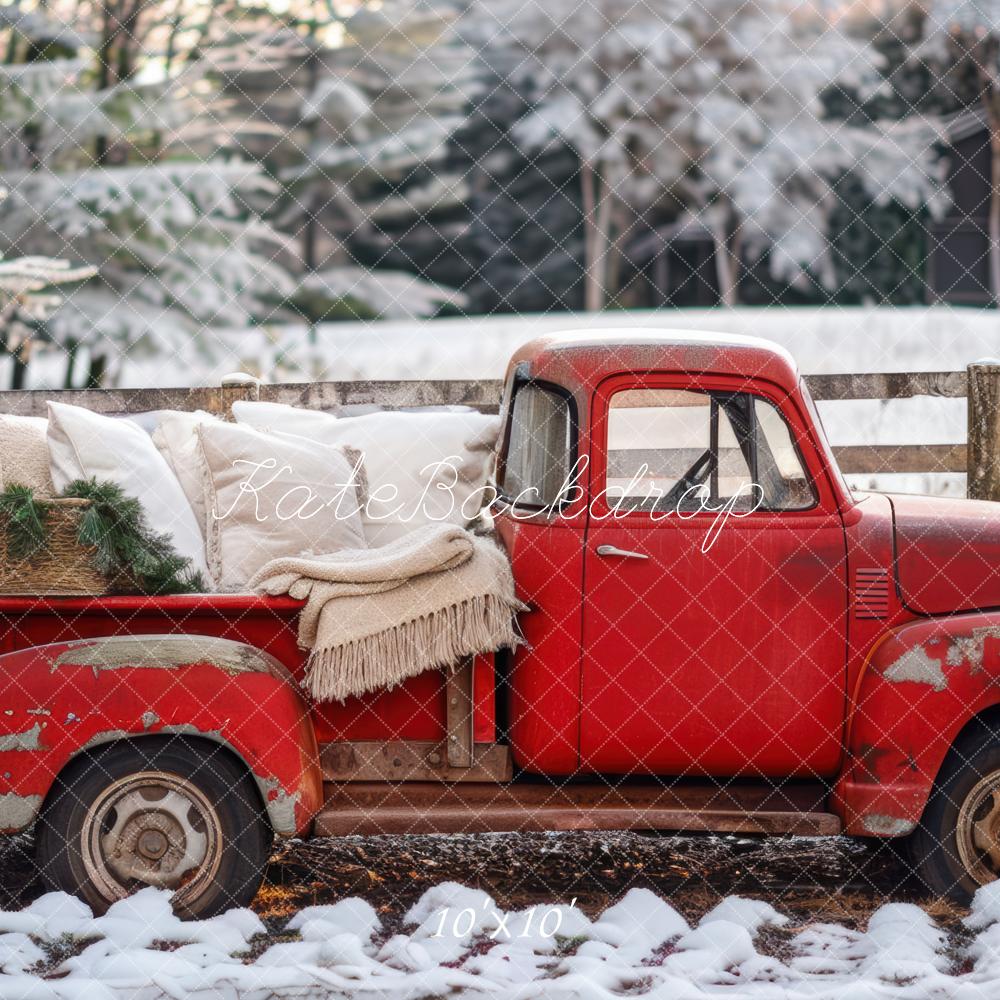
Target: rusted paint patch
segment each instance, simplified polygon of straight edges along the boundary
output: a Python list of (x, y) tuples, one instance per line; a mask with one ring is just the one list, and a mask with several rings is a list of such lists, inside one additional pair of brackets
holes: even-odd
[(866, 780), (875, 783), (881, 783), (881, 778), (879, 774), (879, 766), (881, 761), (892, 752), (887, 749), (877, 747), (869, 743), (861, 743), (856, 756), (858, 770)]
[(884, 670), (884, 677), (894, 683), (908, 681), (929, 685), (937, 691), (943, 691), (947, 686), (947, 680), (943, 672), (941, 661), (930, 657), (922, 645), (917, 645), (908, 649), (895, 661)]
[(196, 664), (207, 663), (232, 676), (249, 673), (268, 673), (286, 678), (288, 672), (272, 657), (249, 645), (231, 640), (205, 636), (162, 636), (124, 636), (82, 642), (63, 652), (53, 661), (52, 669), (73, 666), (89, 667), (96, 673), (109, 669), (140, 668), (175, 669)]
[(18, 795), (14, 793), (0, 794), (0, 829), (10, 831), (25, 829), (33, 823), (41, 809), (42, 801), (42, 795)]
[(973, 674), (983, 670), (983, 664), (985, 643), (987, 639), (1000, 639), (1000, 626), (994, 625), (973, 629), (970, 635), (952, 636), (945, 660), (949, 666), (958, 666), (964, 663), (968, 663)]
[(909, 834), (917, 826), (915, 821), (875, 813), (863, 817), (862, 824), (865, 831), (873, 835), (888, 836), (901, 836)]
[(40, 737), (41, 733), (41, 726), (38, 722), (25, 732), (0, 735), (0, 752), (19, 751), (36, 751), (41, 749)]
[(300, 797), (300, 793), (289, 794), (281, 785), (277, 777), (263, 778), (255, 774), (254, 776), (262, 796), (272, 827), (276, 834), (290, 836), (295, 834), (297, 827), (295, 809)]

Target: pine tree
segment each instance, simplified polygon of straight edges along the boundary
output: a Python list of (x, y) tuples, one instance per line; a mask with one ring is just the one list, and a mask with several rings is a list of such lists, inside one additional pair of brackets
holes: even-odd
[(837, 83), (864, 92), (882, 85), (879, 55), (868, 41), (856, 39), (818, 13), (777, 0), (711, 0), (678, 6), (662, 0), (594, 0), (586, 4), (523, 4), (515, 0), (488, 0), (495, 45), (516, 46), (523, 55), (514, 75), (533, 91), (533, 109), (516, 125), (516, 133), (528, 151), (566, 144), (578, 155), (585, 230), (586, 307), (601, 308), (613, 293), (624, 240), (652, 206), (664, 206), (712, 236), (722, 301), (735, 303), (742, 265), (764, 257), (774, 278), (808, 286), (815, 281), (832, 288), (837, 280), (828, 240), (829, 210), (836, 202), (835, 186), (846, 172), (854, 175), (872, 200), (881, 204), (895, 198), (914, 211), (929, 201), (933, 209), (940, 181), (932, 148), (938, 133), (926, 122), (837, 121), (825, 115), (822, 96)]
[(952, 93), (959, 93), (982, 110), (989, 136), (991, 169), (990, 184), (991, 195), (988, 209), (989, 265), (990, 285), (994, 301), (1000, 306), (1000, 0), (932, 0), (925, 24), (925, 40), (915, 55), (931, 62), (935, 72)]
[[(392, 318), (429, 315), (443, 308), (460, 308), (466, 301), (444, 274), (442, 281), (420, 280), (447, 267), (436, 261), (442, 244), (467, 223), (469, 191), (466, 178), (454, 169), (452, 138), (468, 119), (468, 106), (480, 86), (477, 56), (454, 36), (454, 11), (436, 3), (388, 3), (378, 7), (363, 7), (342, 22), (343, 37), (336, 46), (326, 46), (318, 35), (289, 41), (285, 61), (276, 61), (267, 73), (235, 73), (226, 90), (249, 111), (246, 127), (252, 132), (254, 117), (275, 123), (283, 138), (270, 144), (266, 159), (288, 188), (279, 224), (300, 241), (307, 274), (302, 284), (313, 318), (325, 318), (343, 305), (345, 314)], [(305, 94), (296, 108), (288, 107), (289, 94)], [(269, 146), (263, 133), (258, 145)]]
[(93, 268), (97, 275), (72, 293), (46, 323), (47, 335), (68, 353), (67, 384), (71, 383), (74, 355), (81, 346), (90, 354), (89, 383), (98, 383), (127, 353), (143, 351), (174, 357), (184, 364), (212, 357), (219, 346), (211, 328), (238, 328), (269, 319), (296, 288), (283, 262), (287, 242), (247, 206), (255, 198), (273, 195), (275, 187), (256, 164), (211, 158), (212, 144), (205, 134), (223, 128), (209, 103), (211, 67), (205, 59), (189, 61), (172, 77), (140, 83), (134, 38), (125, 54), (108, 44), (66, 33), (40, 16), (7, 19), (7, 63), (0, 67), (0, 165), (10, 194), (0, 207), (0, 246), (9, 253), (68, 258), (75, 266)]

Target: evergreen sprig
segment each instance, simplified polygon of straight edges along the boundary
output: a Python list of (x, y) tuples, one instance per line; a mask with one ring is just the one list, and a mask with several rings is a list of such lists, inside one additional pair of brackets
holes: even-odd
[(5, 525), (8, 552), (12, 558), (20, 560), (32, 558), (44, 545), (47, 535), (47, 526), (46, 522), (47, 510), (44, 505), (35, 501), (32, 488), (12, 483), (0, 493), (0, 515)]
[[(138, 499), (127, 496), (116, 484), (89, 479), (71, 482), (57, 497), (90, 501), (80, 517), (78, 541), (81, 546), (93, 548), (93, 566), (109, 580), (124, 577), (133, 580), (141, 593), (155, 595), (198, 592), (206, 589), (201, 573), (191, 571), (190, 560), (177, 554), (168, 535), (156, 533), (148, 524)], [(4, 521), (10, 555), (16, 558), (28, 558), (43, 546), (46, 538), (45, 504), (35, 500), (32, 489), (22, 486), (8, 486), (0, 496), (0, 516)]]

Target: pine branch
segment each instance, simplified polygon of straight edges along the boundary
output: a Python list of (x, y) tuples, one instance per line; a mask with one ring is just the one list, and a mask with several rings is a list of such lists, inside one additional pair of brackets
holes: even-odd
[(47, 513), (45, 506), (35, 500), (33, 490), (23, 485), (11, 484), (0, 495), (0, 517), (3, 521), (7, 540), (8, 557), (18, 560), (29, 559), (43, 548), (47, 535), (46, 517)]
[(191, 570), (190, 560), (180, 556), (174, 551), (169, 535), (155, 533), (148, 524), (138, 500), (128, 496), (115, 484), (88, 479), (72, 482), (59, 496), (88, 500), (90, 505), (81, 517), (78, 536), (80, 544), (94, 549), (94, 567), (108, 578), (125, 577), (132, 579), (143, 593), (156, 595), (199, 592), (206, 588), (201, 574)]

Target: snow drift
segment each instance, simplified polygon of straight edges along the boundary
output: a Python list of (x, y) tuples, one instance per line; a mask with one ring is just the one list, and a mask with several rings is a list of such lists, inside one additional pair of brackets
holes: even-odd
[[(825, 922), (796, 927), (768, 903), (737, 897), (726, 898), (692, 926), (667, 902), (646, 889), (633, 889), (594, 919), (569, 903), (503, 912), (485, 892), (445, 882), (427, 891), (405, 915), (402, 930), (390, 934), (368, 902), (356, 898), (302, 909), (279, 930), (280, 941), (262, 949), (264, 925), (250, 910), (235, 910), (209, 920), (182, 922), (171, 913), (168, 893), (148, 887), (95, 919), (85, 905), (65, 894), (48, 894), (20, 912), (0, 912), (0, 997), (52, 1000), (143, 998), (365, 998), (401, 1000), (444, 996), (521, 998), (610, 998), (624, 995), (675, 1000), (713, 996), (741, 1000), (834, 1000), (838, 998), (990, 998), (1000, 995), (1000, 882), (980, 890), (960, 932), (950, 935), (916, 905), (891, 902), (874, 913), (864, 931)], [(778, 935), (781, 947), (767, 946)]]

